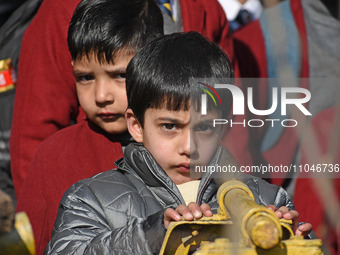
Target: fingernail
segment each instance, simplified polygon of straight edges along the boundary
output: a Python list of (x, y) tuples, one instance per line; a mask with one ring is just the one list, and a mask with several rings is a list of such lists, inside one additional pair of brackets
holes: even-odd
[(289, 217), (287, 216), (291, 217), (290, 213), (285, 213), (282, 215), (287, 217)]
[(198, 211), (194, 212), (195, 219), (196, 218), (197, 218), (201, 217), (201, 213)]
[(189, 220), (193, 218), (193, 215), (191, 213), (187, 213), (185, 217), (188, 221)]

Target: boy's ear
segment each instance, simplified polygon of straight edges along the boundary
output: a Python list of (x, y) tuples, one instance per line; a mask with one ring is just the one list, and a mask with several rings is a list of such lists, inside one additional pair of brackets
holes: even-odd
[(143, 141), (143, 132), (141, 124), (139, 122), (131, 109), (127, 109), (125, 113), (125, 117), (127, 124), (128, 130), (129, 132), (136, 142), (142, 143)]

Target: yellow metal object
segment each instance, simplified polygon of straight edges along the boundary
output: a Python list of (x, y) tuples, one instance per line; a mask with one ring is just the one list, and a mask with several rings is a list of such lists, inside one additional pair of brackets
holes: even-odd
[(202, 219), (193, 221), (187, 221), (171, 222), (168, 228), (161, 250), (160, 254), (173, 254), (180, 255), (189, 254), (193, 252), (198, 248), (200, 244), (205, 243), (211, 242), (220, 237), (227, 234), (224, 232), (231, 230), (232, 221), (223, 220), (223, 218), (218, 215), (214, 215), (213, 217), (203, 217)]
[(245, 247), (241, 245), (224, 241), (214, 242), (202, 244), (197, 252), (193, 253), (196, 255), (236, 255), (234, 254), (243, 255), (259, 255), (257, 254), (266, 255), (290, 255), (288, 254), (297, 255), (321, 255), (323, 254), (320, 248), (322, 244), (320, 239), (312, 240), (304, 240), (302, 236), (294, 236), (287, 240), (283, 240), (276, 246), (271, 249), (267, 250), (263, 250), (259, 248), (254, 249), (254, 248)]
[(15, 214), (15, 221), (14, 228), (11, 232), (0, 235), (0, 254), (13, 255), (35, 255), (35, 246), (33, 234), (32, 230), (27, 214), (23, 212)]
[(225, 207), (230, 214), (235, 224), (239, 225), (240, 229), (245, 242), (249, 242), (246, 245), (259, 247), (263, 249), (269, 249), (277, 245), (282, 237), (282, 230), (278, 219), (274, 212), (264, 206), (259, 205), (255, 203), (253, 195), (248, 186), (241, 182), (236, 180), (231, 180), (221, 185), (217, 194), (218, 203), (220, 208)]
[(11, 59), (2, 59), (4, 60), (0, 60), (0, 93), (6, 91), (13, 89), (14, 89), (16, 81), (16, 77), (15, 73), (14, 68), (11, 63)]
[(30, 254), (35, 254), (35, 245), (34, 241), (32, 228), (28, 218), (27, 214), (23, 212), (18, 212), (20, 213), (16, 213), (15, 220), (15, 227), (18, 233), (25, 244)]
[(263, 254), (304, 254), (314, 254), (316, 255), (323, 254), (320, 248), (322, 244), (320, 240), (305, 240), (301, 237), (294, 236), (291, 226), (292, 222), (290, 220), (278, 219), (274, 212), (265, 207), (255, 203), (253, 194), (245, 184), (236, 180), (231, 180), (221, 185), (217, 195), (219, 206), (218, 214), (193, 221), (186, 221), (172, 222), (169, 226), (161, 249), (160, 254), (169, 254), (184, 255), (193, 253), (196, 255), (238, 254), (242, 255)]
[(4, 71), (9, 69), (11, 66), (11, 61), (8, 57), (7, 59), (0, 60), (0, 71)]

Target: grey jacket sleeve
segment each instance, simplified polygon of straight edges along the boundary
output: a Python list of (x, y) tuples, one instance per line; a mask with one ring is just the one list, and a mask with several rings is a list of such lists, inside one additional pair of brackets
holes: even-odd
[[(70, 188), (64, 195), (60, 204), (58, 213), (51, 239), (45, 250), (45, 254), (152, 254), (146, 240), (143, 228), (143, 222), (145, 219), (141, 205), (142, 198), (135, 192), (127, 190), (118, 198), (106, 204), (98, 201), (97, 197), (88, 186), (81, 183), (77, 183)], [(139, 205), (135, 209), (133, 205)]]
[(253, 177), (245, 176), (243, 181), (246, 183), (254, 195), (256, 203), (267, 206), (270, 205), (275, 205), (278, 209), (282, 206), (287, 206), (290, 210), (294, 210), (294, 206), (290, 196), (289, 195), (284, 189), (273, 184), (271, 184), (262, 179), (255, 177)]
[(278, 189), (274, 203), (274, 205), (278, 208), (282, 207), (280, 206), (285, 206), (289, 208), (290, 210), (294, 210), (295, 208), (290, 196), (283, 188), (279, 187)]

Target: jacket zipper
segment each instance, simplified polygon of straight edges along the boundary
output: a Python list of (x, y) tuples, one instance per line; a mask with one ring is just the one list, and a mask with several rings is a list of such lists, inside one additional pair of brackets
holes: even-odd
[[(185, 203), (183, 199), (174, 191), (167, 185), (168, 184), (164, 182), (163, 179), (160, 178), (154, 171), (153, 167), (149, 167), (151, 166), (149, 165), (147, 160), (145, 160), (145, 162), (147, 165), (150, 171), (155, 178), (160, 181), (163, 185), (169, 192), (170, 193), (177, 198), (180, 202), (184, 202)], [(144, 155), (143, 156), (144, 158)]]
[(210, 175), (205, 182), (203, 186), (199, 192), (199, 195), (197, 200), (197, 204), (200, 205), (201, 205), (201, 202), (204, 191), (206, 188), (211, 178), (211, 175)]

